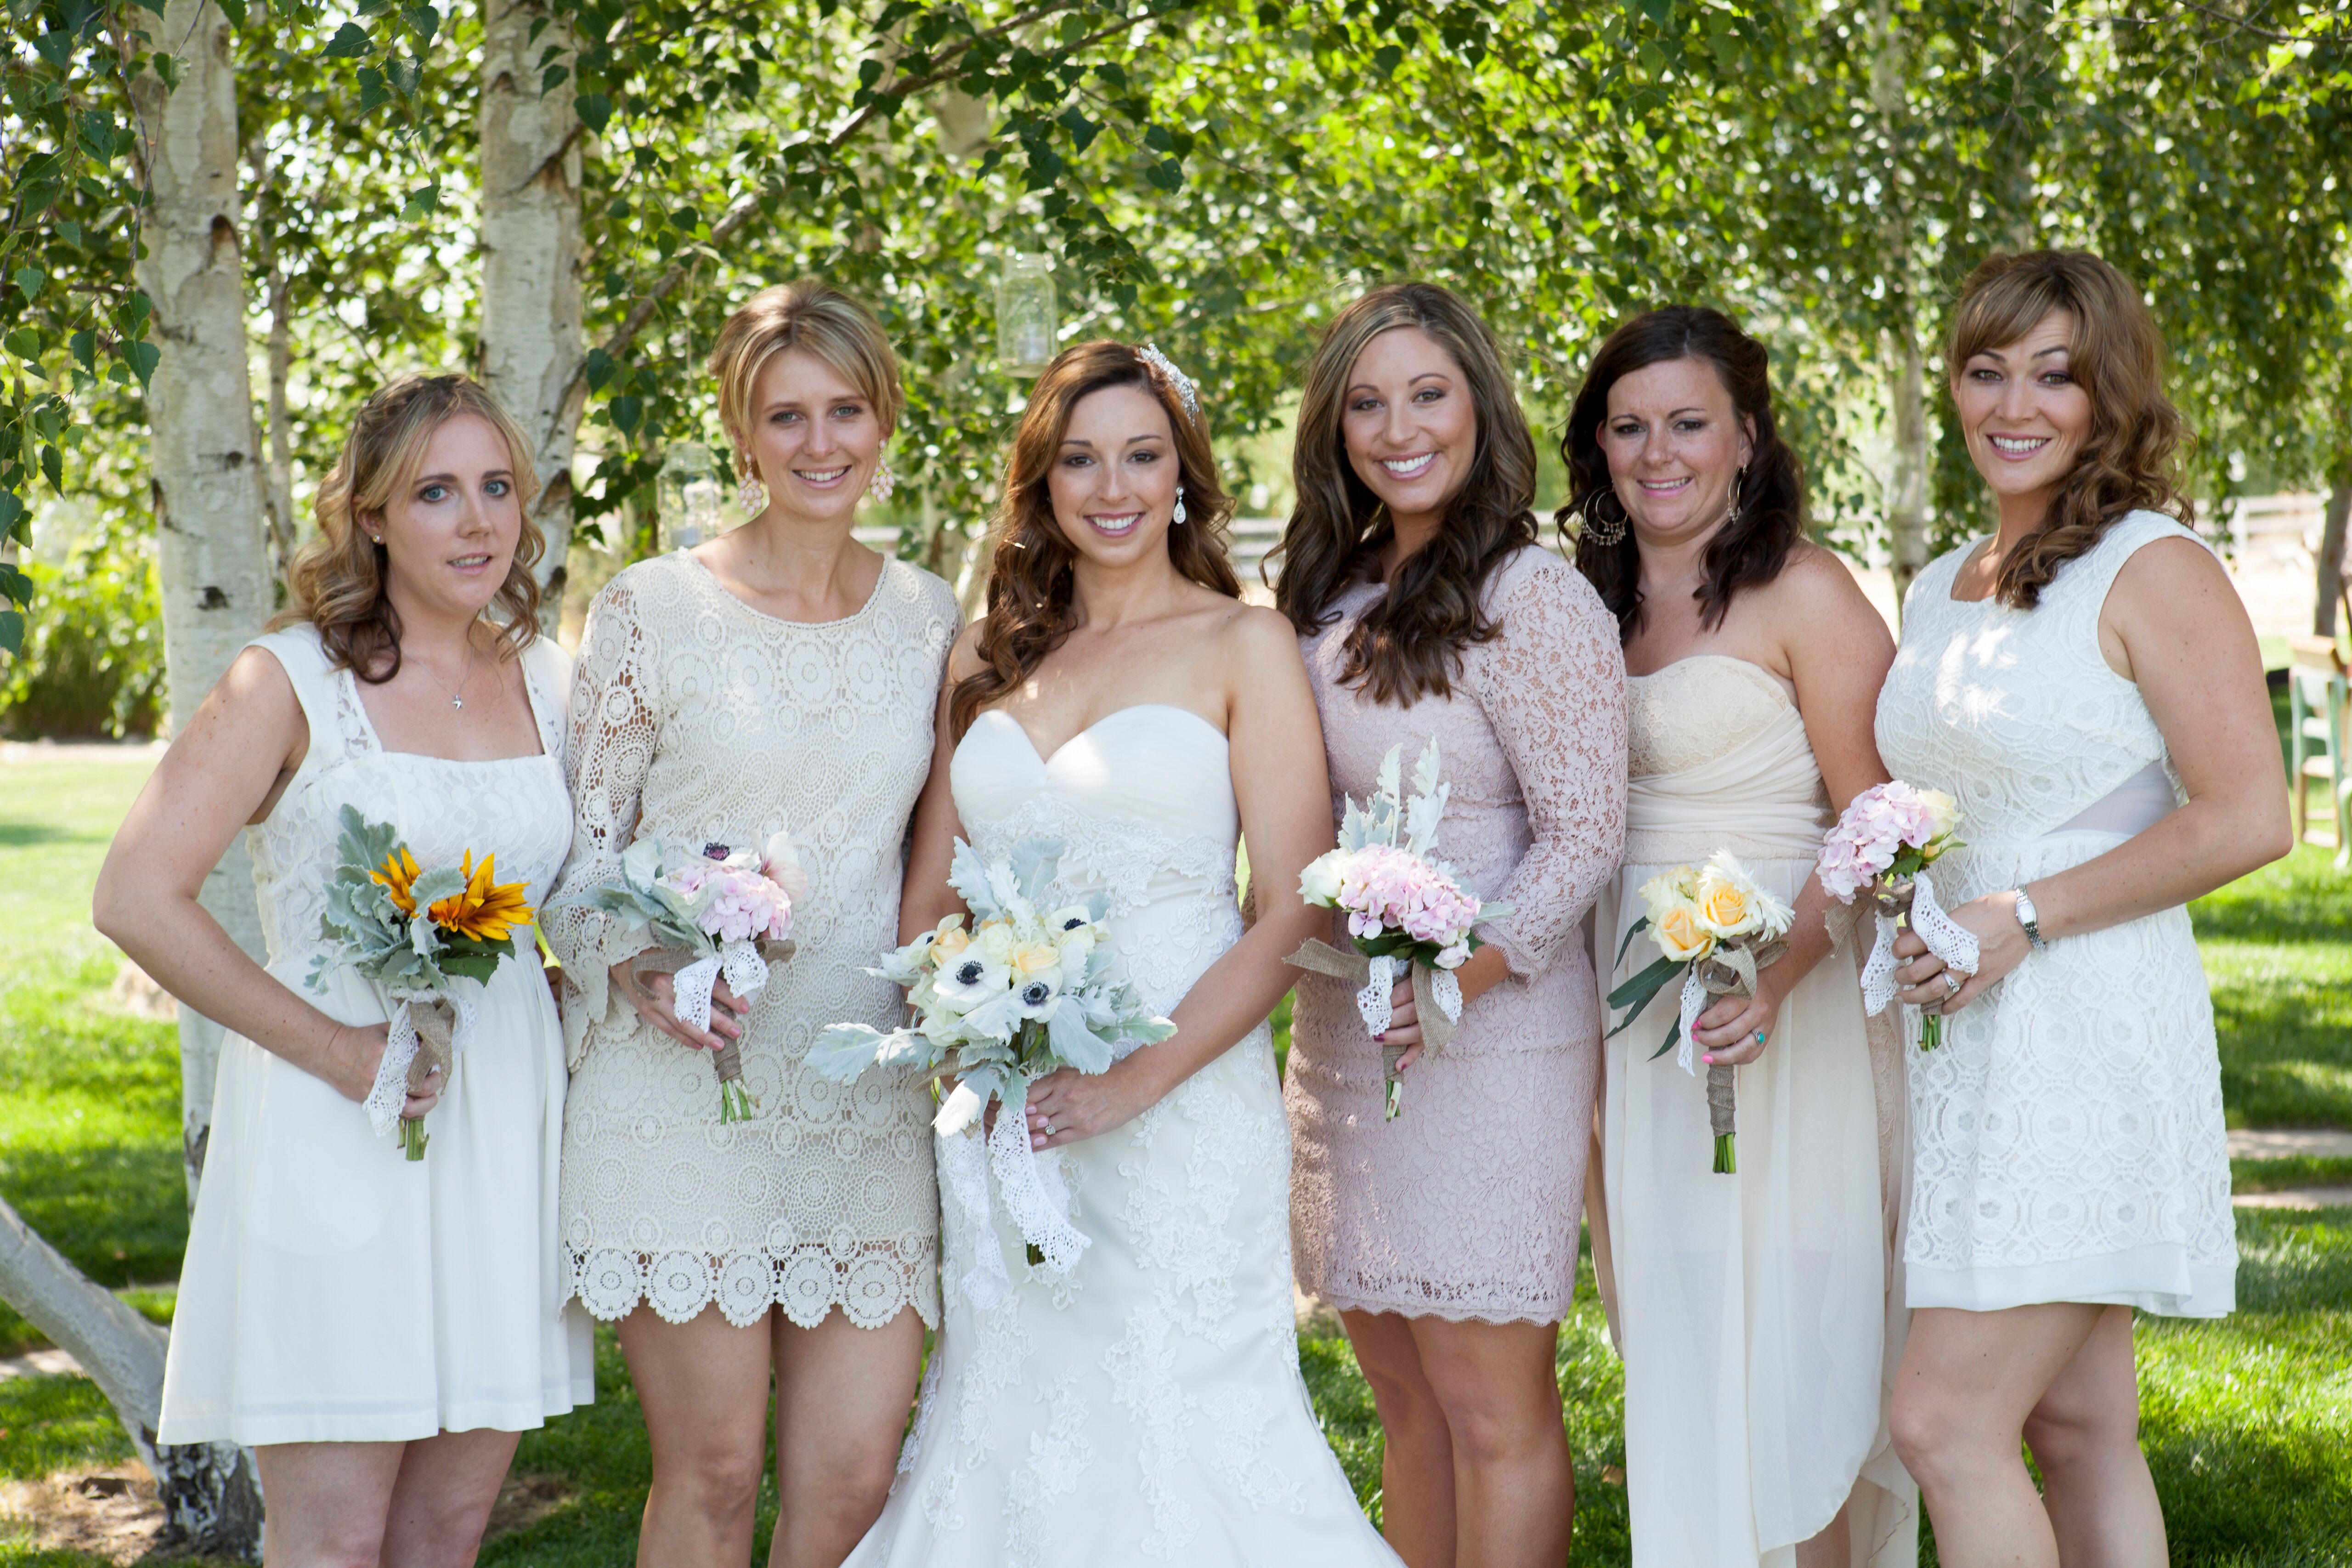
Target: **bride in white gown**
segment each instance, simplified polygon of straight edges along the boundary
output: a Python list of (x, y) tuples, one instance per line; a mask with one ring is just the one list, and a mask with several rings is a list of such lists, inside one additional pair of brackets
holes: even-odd
[[(1034, 1148), (1057, 1149), (1087, 1250), (1066, 1276), (1031, 1263), (997, 1194), (984, 1229), (955, 1190), (944, 1194), (943, 1321), (887, 1508), (847, 1564), (1242, 1564), (1394, 1565), (1322, 1437), (1297, 1370), (1287, 1225), (1288, 1137), (1265, 1017), (1290, 983), (1281, 959), (1319, 926), (1295, 893), (1301, 867), (1328, 845), (1330, 815), (1318, 727), (1295, 635), (1277, 614), (1244, 605), (1220, 540), (1227, 510), (1191, 384), (1156, 354), (1100, 342), (1065, 352), (1034, 388), (1010, 460), (986, 616), (955, 647), (934, 771), (917, 814), (901, 921), (908, 938), (955, 908), (944, 879), (957, 835), (992, 857), (1031, 837), (1062, 840), (1061, 880), (1072, 894), (1105, 893), (1119, 956), (1148, 1005), (1174, 1018), (1179, 1033), (1089, 1078), (1060, 1073), (1032, 1088), (1026, 1110)], [(982, 1309), (963, 1286), (985, 1247), (1001, 1251), (1014, 1289)], [(1244, 933), (1234, 885), (1236, 843), (1248, 837), (1259, 918)]]

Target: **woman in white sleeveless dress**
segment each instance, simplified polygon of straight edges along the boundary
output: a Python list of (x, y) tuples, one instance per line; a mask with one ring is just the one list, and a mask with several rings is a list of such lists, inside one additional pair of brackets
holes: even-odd
[[(2283, 855), (2290, 845), (2282, 772), (2258, 649), (2246, 613), (2212, 553), (2160, 507), (2188, 511), (2170, 478), (2180, 423), (2161, 389), (2161, 340), (2135, 285), (2085, 252), (1995, 256), (1967, 281), (1946, 358), (1969, 454), (1999, 501), (2000, 529), (1932, 563), (1908, 591), (1902, 646), (1877, 707), (1878, 745), (1898, 776), (1957, 798), (1965, 845), (1936, 868), (1937, 896), (1980, 944), (1974, 975), (1952, 972), (1906, 934), (1902, 999), (1948, 1015), (1939, 1047), (1910, 1054), (1915, 1158), (1906, 1269), (1915, 1317), (1893, 1414), (1897, 1444), (1923, 1490), (1946, 1565), (2166, 1563), (2162, 1513), (2139, 1447), (2131, 1311), (2207, 1318), (2232, 1310), (2236, 1258), (2216, 1040), (2206, 984), (2183, 903)], [(2020, 1458), (2021, 1435), (2042, 1473), (2039, 1492)]]
[(1659, 956), (1649, 935), (1626, 942), (1646, 880), (1727, 848), (1796, 912), (1786, 956), (1762, 972), (1758, 997), (1717, 1000), (1693, 1035), (1705, 1062), (1737, 1064), (1737, 1173), (1716, 1174), (1705, 1080), (1654, 1056), (1675, 1019), (1672, 987), (1605, 1046), (1599, 1204), (1589, 1205), (1603, 1299), (1625, 1367), (1626, 1476), (1635, 1568), (1907, 1568), (1916, 1558), (1916, 1494), (1893, 1454), (1883, 1417), (1905, 1321), (1887, 1272), (1897, 1206), (1884, 1197), (1901, 1142), (1900, 1064), (1891, 1030), (1866, 1031), (1848, 911), (1832, 905), (1811, 871), (1832, 807), (1886, 777), (1869, 731), (1873, 705), (1894, 646), (1844, 566), (1803, 539), (1800, 468), (1774, 423), (1766, 351), (1718, 311), (1674, 306), (1626, 322), (1596, 354), (1561, 439), (1581, 527), (1576, 559), (1620, 619), (1629, 670), (1630, 767), (1625, 863), (1598, 905), (1595, 966), (1619, 984)]
[[(524, 881), (533, 908), (549, 890), (571, 837), (562, 760), (566, 662), (535, 630), (530, 443), (485, 392), (461, 375), (400, 381), (368, 401), (316, 503), (320, 531), (293, 564), (291, 625), (249, 644), (181, 732), (119, 833), (97, 888), (97, 924), (184, 1004), (228, 1027), (167, 1362), (159, 1442), (252, 1445), (268, 1500), (266, 1557), (272, 1565), (470, 1563), (520, 1432), (591, 1398), (593, 1364), (585, 1316), (566, 1313), (554, 1219), (564, 1079), (561, 1030), (530, 939), (485, 983), (458, 980), (476, 1008), (475, 1037), (435, 1090), (408, 1100), (430, 1138), (424, 1158), (412, 1163), (362, 1109), (387, 1041), (385, 998), (345, 970), (308, 986), (344, 805), (391, 826), (425, 868), (493, 856), (499, 882)], [(249, 959), (196, 900), (204, 879), (246, 822), (268, 962)]]
[[(944, 1149), (944, 1321), (889, 1503), (849, 1565), (1121, 1568), (1150, 1562), (1373, 1568), (1396, 1563), (1362, 1515), (1318, 1426), (1297, 1370), (1286, 1219), (1288, 1139), (1265, 1018), (1290, 982), (1283, 961), (1318, 924), (1296, 893), (1300, 868), (1329, 843), (1321, 747), (1304, 669), (1286, 622), (1243, 605), (1221, 541), (1227, 511), (1192, 385), (1161, 359), (1114, 342), (1066, 350), (1039, 380), (1013, 443), (997, 535), (988, 616), (957, 644), (934, 773), (919, 810), (901, 931), (910, 937), (954, 908), (944, 879), (956, 836), (995, 856), (1033, 837), (1062, 841), (1061, 881), (1073, 896), (1105, 894), (1119, 959), (1149, 1006), (1172, 1016), (1179, 1033), (1090, 1077), (1059, 1073), (1031, 1088), (1026, 1111), (1034, 1148), (1059, 1150), (1087, 1249), (1066, 1277), (1031, 1264), (1001, 1195), (989, 1191), (985, 1227)], [(1010, 1295), (981, 1307), (963, 1284), (988, 1248), (999, 1250), (1015, 1282)], [(1237, 834), (1248, 835), (1257, 921), (1244, 934), (1233, 879)]]

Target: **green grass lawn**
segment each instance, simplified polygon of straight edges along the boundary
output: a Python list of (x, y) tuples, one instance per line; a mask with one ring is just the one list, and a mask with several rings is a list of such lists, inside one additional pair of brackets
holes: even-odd
[[(165, 1321), (185, 1227), (177, 1140), (179, 1089), (173, 1027), (129, 1014), (108, 1000), (121, 957), (89, 927), (87, 899), (108, 838), (145, 774), (141, 764), (72, 755), (0, 765), (0, 940), (12, 960), (0, 973), (0, 1192), (82, 1268), (131, 1296)], [(2352, 1563), (2352, 1210), (2242, 1212), (2240, 1312), (2221, 1322), (2186, 1324), (2143, 1318), (2139, 1336), (2146, 1446), (2167, 1506), (2175, 1563), (2203, 1568), (2302, 1568)], [(2193, 911), (2213, 994), (2231, 1125), (2352, 1128), (2352, 888), (2326, 851), (2301, 847), (2293, 858), (2200, 902)], [(601, 1335), (597, 1404), (523, 1439), (517, 1471), (562, 1478), (572, 1499), (529, 1528), (492, 1540), (483, 1563), (600, 1568), (629, 1560), (648, 1471), (647, 1446), (610, 1332)], [(1605, 1338), (1588, 1269), (1558, 1356), (1580, 1486), (1577, 1565), (1628, 1562), (1624, 1495), (1601, 1471), (1622, 1464), (1622, 1375)], [(75, 1377), (0, 1382), (0, 1480), (128, 1459), (131, 1450), (93, 1384)], [(1357, 1494), (1377, 1516), (1381, 1438), (1370, 1399), (1343, 1338), (1310, 1335), (1300, 1347), (1308, 1389)], [(2352, 1182), (2352, 1161), (2310, 1159), (2238, 1165), (2242, 1189)], [(0, 1568), (97, 1568), (100, 1559), (48, 1552), (0, 1534)], [(38, 1342), (26, 1323), (0, 1308), (0, 1354)], [(761, 1501), (761, 1552), (774, 1507), (772, 1490)]]

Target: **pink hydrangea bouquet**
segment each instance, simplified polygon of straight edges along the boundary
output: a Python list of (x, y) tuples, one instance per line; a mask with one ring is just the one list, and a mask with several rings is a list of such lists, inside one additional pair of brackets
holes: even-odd
[[(1392, 1022), (1391, 990), (1401, 974), (1411, 973), (1425, 1049), (1433, 1056), (1442, 1050), (1460, 1019), (1464, 1002), (1455, 971), (1482, 943), (1472, 926), (1509, 912), (1505, 905), (1483, 902), (1464, 886), (1455, 868), (1432, 856), (1450, 787), (1440, 781), (1440, 754), (1433, 738), (1416, 762), (1410, 801), (1401, 795), (1401, 746), (1390, 749), (1378, 775), (1376, 792), (1362, 807), (1348, 799), (1337, 847), (1308, 865), (1301, 874), (1300, 895), (1310, 905), (1346, 910), (1353, 954), (1313, 940), (1290, 956), (1288, 963), (1360, 984), (1356, 1002), (1370, 1036), (1381, 1036)], [(1402, 1046), (1384, 1047), (1385, 1119), (1400, 1114), (1402, 1091), (1395, 1069)]]
[[(1954, 974), (1973, 974), (1979, 960), (1975, 936), (1950, 920), (1937, 901), (1927, 869), (1961, 842), (1954, 836), (1959, 816), (1953, 798), (1939, 792), (1920, 790), (1900, 780), (1875, 786), (1856, 796), (1825, 836), (1816, 871), (1825, 890), (1844, 904), (1867, 889), (1876, 911), (1877, 937), (1860, 977), (1868, 1015), (1881, 1015), (1895, 993), (1894, 944), (1898, 928), (1912, 928)], [(1941, 1043), (1941, 1016), (1922, 1012), (1920, 1048), (1934, 1049)]]
[[(765, 987), (768, 958), (780, 955), (791, 931), (793, 900), (806, 894), (806, 879), (788, 835), (779, 831), (756, 853), (711, 843), (690, 854), (649, 838), (634, 844), (623, 854), (621, 880), (593, 889), (581, 901), (649, 934), (662, 951), (644, 963), (646, 973), (671, 966), (664, 956), (683, 953), (688, 961), (674, 969), (675, 1012), (679, 1020), (698, 1030), (709, 1031), (712, 993), (719, 979), (747, 1005)], [(723, 1123), (751, 1120), (756, 1105), (744, 1084), (739, 1046), (730, 1040), (714, 1053)]]

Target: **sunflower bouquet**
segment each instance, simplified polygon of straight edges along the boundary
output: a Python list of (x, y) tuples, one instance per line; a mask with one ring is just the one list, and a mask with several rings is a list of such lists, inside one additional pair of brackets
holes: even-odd
[[(1751, 872), (1727, 850), (1719, 850), (1698, 868), (1682, 865), (1648, 880), (1638, 890), (1647, 911), (1628, 929), (1616, 958), (1620, 964), (1634, 936), (1647, 930), (1662, 956), (1611, 992), (1608, 1005), (1628, 1009), (1611, 1035), (1629, 1027), (1656, 994), (1679, 974), (1683, 980), (1676, 1019), (1652, 1060), (1680, 1045), (1675, 1065), (1696, 1077), (1692, 1032), (1699, 1017), (1718, 995), (1754, 996), (1759, 972), (1784, 956), (1793, 911), (1758, 882)], [(1706, 1068), (1706, 1094), (1715, 1141), (1713, 1172), (1736, 1173), (1736, 1068), (1715, 1062)]]
[(329, 973), (346, 968), (383, 990), (394, 1004), (387, 1047), (364, 1107), (379, 1137), (398, 1121), (406, 1159), (422, 1160), (428, 1139), (421, 1120), (400, 1115), (407, 1094), (422, 1090), (435, 1070), (446, 1074), (457, 1052), (469, 1045), (475, 1022), (473, 1003), (452, 985), (458, 977), (486, 983), (507, 959), (524, 953), (516, 931), (530, 927), (535, 912), (525, 903), (527, 883), (498, 883), (492, 853), (476, 861), (468, 849), (458, 866), (423, 869), (391, 825), (370, 822), (352, 805), (341, 807), (336, 866), (327, 888), (320, 938), (326, 946), (315, 960), (306, 984), (323, 992)]

